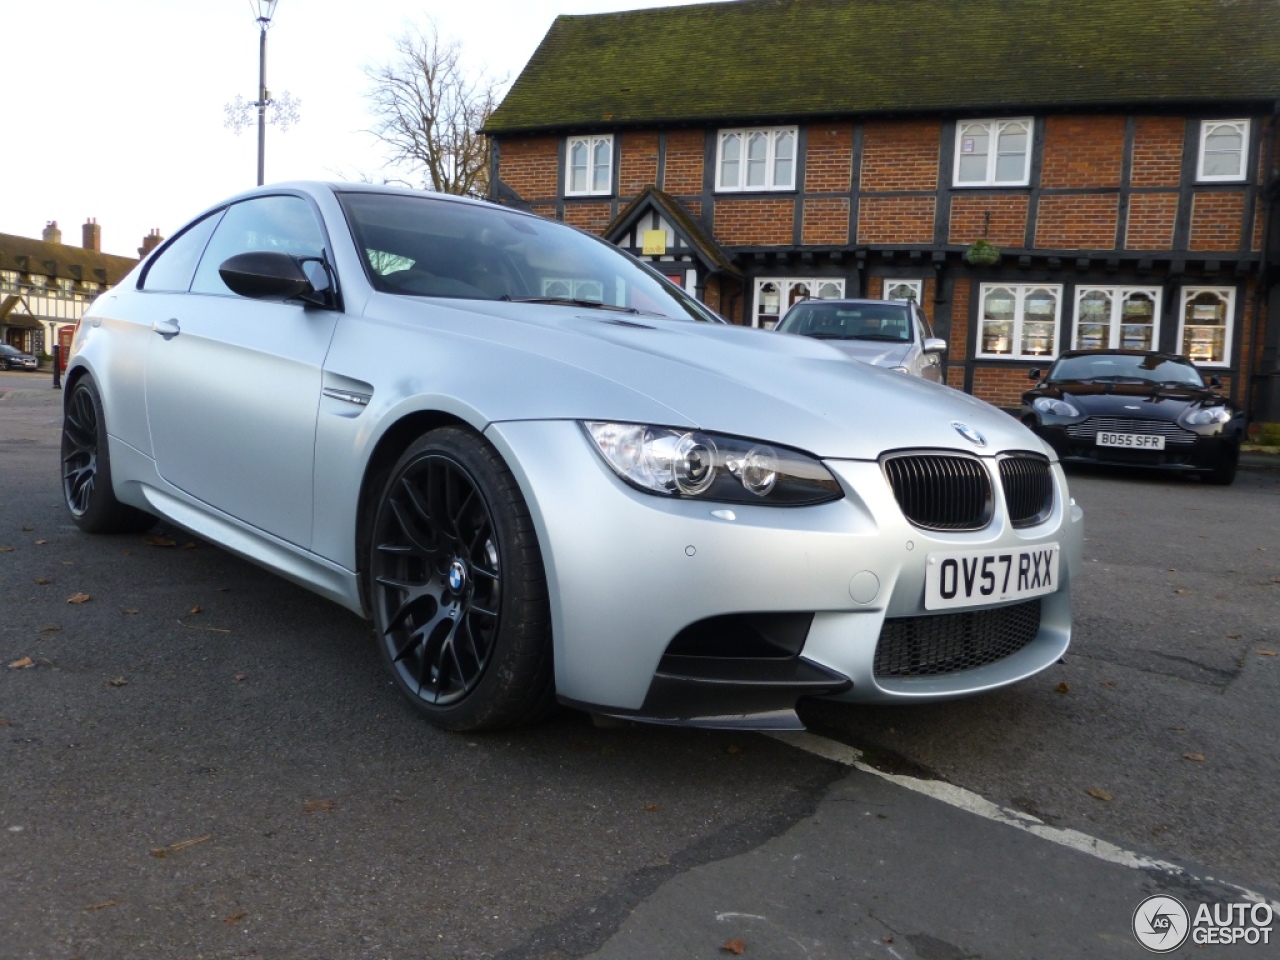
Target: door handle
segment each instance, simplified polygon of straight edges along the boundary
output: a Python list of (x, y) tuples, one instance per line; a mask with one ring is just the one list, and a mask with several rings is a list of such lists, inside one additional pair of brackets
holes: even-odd
[(156, 321), (152, 326), (153, 331), (161, 336), (167, 341), (180, 333), (180, 327), (176, 318), (163, 321)]

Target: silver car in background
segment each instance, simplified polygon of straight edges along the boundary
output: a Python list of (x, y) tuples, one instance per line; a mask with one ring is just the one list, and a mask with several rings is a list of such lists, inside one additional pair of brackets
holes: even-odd
[(862, 299), (813, 299), (801, 301), (791, 307), (776, 327), (776, 331), (827, 341), (846, 355), (863, 362), (939, 382), (943, 380), (942, 358), (946, 351), (946, 341), (934, 337), (928, 320), (914, 301), (893, 301)]
[(377, 647), (396, 686), (430, 721), (450, 729), (490, 729), (535, 720), (560, 703), (611, 716), (715, 727), (794, 728), (799, 697), (915, 702), (979, 693), (1022, 680), (1057, 662), (1071, 639), (1071, 586), (1081, 558), (1082, 518), (1051, 449), (1015, 420), (989, 405), (928, 382), (853, 363), (822, 342), (726, 325), (656, 272), (597, 238), (543, 218), (476, 201), (368, 185), (293, 183), (256, 189), (204, 211), (93, 305), (77, 328), (66, 378), (61, 481), (70, 516), (87, 533), (140, 530), (160, 517), (374, 620)]

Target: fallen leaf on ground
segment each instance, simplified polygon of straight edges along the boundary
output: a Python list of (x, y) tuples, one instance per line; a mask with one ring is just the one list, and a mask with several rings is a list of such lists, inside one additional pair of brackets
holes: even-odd
[(650, 803), (645, 806), (645, 810), (649, 812), (655, 812), (660, 809), (658, 804), (654, 803)]
[(1229, 639), (1241, 639), (1242, 635), (1240, 634), (1230, 634), (1226, 636)]
[(37, 585), (47, 585), (53, 582), (52, 581), (51, 578), (45, 577), (36, 577), (33, 582)]
[(1109, 792), (1100, 788), (1095, 787), (1090, 789), (1086, 792), (1096, 799), (1108, 802), (1113, 801), (1113, 795)]
[(20, 529), (24, 532), (31, 532), (35, 529), (33, 526), (24, 524)]
[(1206, 758), (1204, 754), (1195, 752), (1183, 753), (1184, 759), (1196, 762), (1204, 762)]
[(328, 800), (306, 800), (303, 804), (303, 808), (304, 812), (314, 812), (331, 811), (335, 809), (336, 805), (334, 801)]
[(736, 745), (730, 744), (727, 748), (726, 752), (733, 755), (737, 754), (741, 752), (740, 748)]
[(1168, 572), (1177, 572), (1177, 569), (1175, 568), (1168, 568)]
[(720, 949), (725, 952), (731, 953), (735, 955), (741, 955), (745, 952), (746, 948), (745, 942), (740, 939), (733, 939), (725, 942)]
[(132, 554), (132, 550), (130, 549), (126, 549), (122, 551), (122, 556), (131, 556)]
[(196, 615), (202, 612), (202, 608), (198, 605), (196, 605), (189, 611), (190, 615)]
[(127, 685), (128, 681), (122, 677), (108, 680), (107, 684), (113, 687), (122, 687)]
[(0, 553), (4, 553), (13, 552), (15, 548), (8, 546), (0, 546)]
[(38, 539), (32, 542), (36, 545), (46, 545), (48, 541), (45, 539)]
[(52, 633), (61, 631), (61, 627), (54, 625), (47, 625), (42, 627), (40, 633)]
[(163, 858), (173, 853), (179, 852), (188, 848), (207, 841), (211, 839), (211, 834), (207, 834), (202, 836), (163, 847), (153, 848), (150, 852), (153, 857), (159, 858)]
[(1104, 680), (1099, 683), (1104, 686), (1111, 687), (1116, 686), (1117, 682), (1113, 680)]
[(26, 656), (8, 664), (9, 668), (14, 669), (27, 669), (34, 666), (34, 662), (31, 657)]
[(1063, 694), (1070, 692), (1070, 686), (1065, 682), (1060, 682), (1054, 688), (1056, 692)]
[(1189, 588), (1176, 588), (1173, 592), (1178, 595), (1184, 595), (1188, 594), (1192, 592)]
[(143, 537), (142, 542), (146, 545), (154, 547), (173, 547), (177, 546), (176, 541), (169, 538), (157, 535), (148, 535)]
[(248, 675), (244, 673), (239, 673), (234, 676), (234, 680), (238, 682), (242, 682), (247, 679)]
[(127, 615), (136, 615), (140, 613), (140, 610), (137, 608), (124, 608), (122, 612)]
[(65, 560), (61, 561), (61, 565), (70, 567), (75, 565), (73, 561), (69, 561)]
[(67, 599), (67, 603), (77, 605), (85, 603), (91, 600), (91, 596), (84, 593), (76, 593)]
[(230, 925), (234, 924), (247, 917), (247, 911), (239, 911), (224, 918), (224, 922)]
[(1273, 657), (1277, 656), (1277, 651), (1266, 649), (1260, 649), (1256, 651), (1259, 655)]
[(101, 903), (89, 905), (84, 908), (87, 913), (104, 909), (118, 905), (121, 901), (114, 899), (112, 899)]
[(228, 634), (232, 631), (228, 630), (230, 629), (210, 627), (187, 623), (180, 619), (177, 622), (186, 628)]

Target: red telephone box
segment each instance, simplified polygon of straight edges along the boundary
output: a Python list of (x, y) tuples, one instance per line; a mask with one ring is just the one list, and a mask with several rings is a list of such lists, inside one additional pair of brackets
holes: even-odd
[(59, 366), (62, 371), (66, 370), (71, 344), (75, 330), (75, 325), (65, 325), (58, 328), (57, 333), (57, 340), (59, 347)]

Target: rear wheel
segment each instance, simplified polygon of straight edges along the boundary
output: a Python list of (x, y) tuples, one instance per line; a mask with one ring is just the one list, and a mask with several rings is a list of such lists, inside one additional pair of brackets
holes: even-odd
[(93, 379), (86, 375), (77, 380), (66, 400), (61, 441), (62, 477), (64, 500), (77, 526), (88, 533), (118, 533), (144, 531), (155, 523), (155, 517), (120, 502), (114, 494), (105, 420), (102, 403)]
[(528, 508), (511, 473), (492, 446), (471, 431), (450, 427), (430, 431), (413, 444), (395, 465), (374, 509), (369, 553), (370, 591), (380, 651), (396, 685), (432, 723), (453, 730), (497, 729), (536, 720), (554, 708), (550, 620), (544, 569)]

